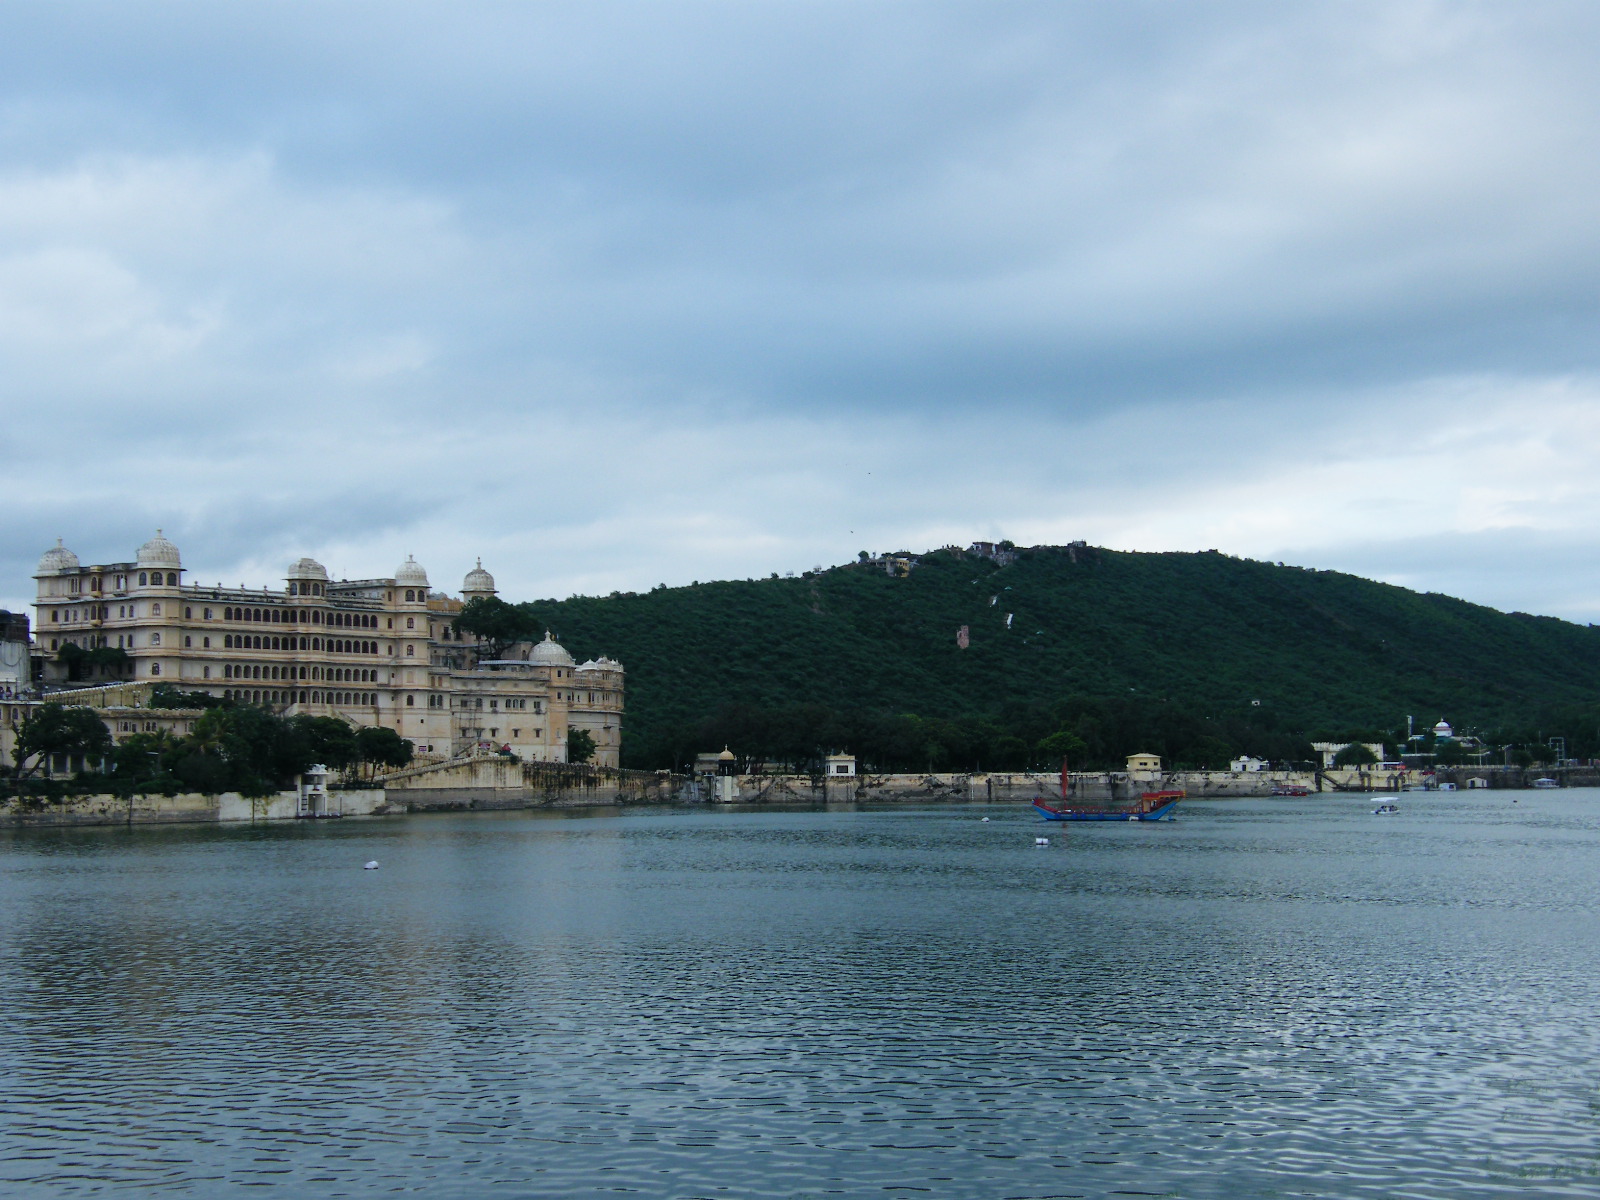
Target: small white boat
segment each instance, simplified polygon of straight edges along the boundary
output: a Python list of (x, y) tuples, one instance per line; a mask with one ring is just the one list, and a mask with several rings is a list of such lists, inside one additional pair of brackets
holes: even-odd
[(1548, 777), (1544, 777), (1534, 780), (1531, 786), (1535, 789), (1545, 790), (1558, 788), (1560, 785), (1556, 779)]

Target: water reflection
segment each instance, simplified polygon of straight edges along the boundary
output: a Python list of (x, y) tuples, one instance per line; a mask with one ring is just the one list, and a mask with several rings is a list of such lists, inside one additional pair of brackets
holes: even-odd
[(401, 1190), (444, 1196), (568, 1196), (620, 1191), (651, 1196), (933, 1195), (1431, 1196), (1592, 1195), (1596, 1179), (1596, 865), (1600, 863), (1600, 794), (1577, 792), (1408, 799), (1401, 816), (1379, 820), (1350, 798), (1193, 803), (1177, 824), (1059, 828), (1040, 849), (1031, 815), (1003, 807), (850, 812), (484, 814), (250, 829), (107, 829), (10, 833), (0, 843), (0, 1065), (6, 1077), (0, 1175), (12, 1195), (72, 1195), (127, 1190), (203, 1195), (253, 1184), (307, 1197)]

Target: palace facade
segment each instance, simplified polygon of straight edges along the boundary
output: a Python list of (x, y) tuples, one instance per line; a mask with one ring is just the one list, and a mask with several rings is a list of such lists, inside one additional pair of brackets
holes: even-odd
[(514, 645), (499, 659), (480, 658), (476, 640), (455, 630), (453, 620), (468, 600), (496, 595), (494, 580), (479, 564), (464, 577), (460, 599), (432, 590), (425, 569), (409, 557), (390, 578), (333, 581), (321, 563), (303, 557), (288, 570), (283, 590), (211, 587), (186, 580), (179, 549), (157, 531), (131, 561), (84, 566), (60, 541), (43, 555), (36, 571), (35, 646), (48, 653), (45, 682), (64, 683), (68, 669), (59, 656), (63, 646), (121, 648), (129, 661), (111, 670), (113, 679), (157, 683), (300, 713), (337, 716), (357, 725), (392, 727), (422, 754), (447, 758), (480, 746), (507, 747), (526, 760), (565, 761), (568, 727), (589, 731), (597, 747), (593, 762), (618, 766), (624, 689), (624, 667), (605, 657), (579, 664), (547, 633), (543, 641)]

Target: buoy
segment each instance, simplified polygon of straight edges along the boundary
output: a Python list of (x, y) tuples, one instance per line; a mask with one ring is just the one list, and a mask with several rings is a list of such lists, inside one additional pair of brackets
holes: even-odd
[(980, 819), (982, 823), (988, 823), (991, 819), (987, 817), (984, 817)]
[(1036, 837), (1035, 842), (1035, 846), (1046, 846), (1050, 844), (1049, 838), (1045, 837)]
[(378, 869), (379, 865), (378, 860), (372, 860), (365, 863), (363, 869), (369, 870)]

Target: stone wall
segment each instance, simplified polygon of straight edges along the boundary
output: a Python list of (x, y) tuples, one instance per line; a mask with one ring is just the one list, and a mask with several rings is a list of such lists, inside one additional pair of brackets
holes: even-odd
[[(241, 822), (295, 820), (299, 801), (295, 792), (286, 791), (254, 799), (233, 792), (217, 795), (194, 793), (122, 797), (106, 794), (69, 797), (61, 801), (29, 804), (12, 797), (0, 801), (0, 825), (25, 826)], [(380, 815), (391, 810), (381, 789), (329, 792), (330, 808), (346, 816)]]

